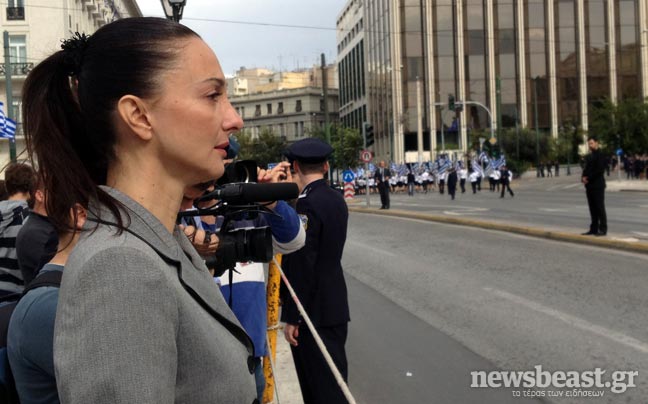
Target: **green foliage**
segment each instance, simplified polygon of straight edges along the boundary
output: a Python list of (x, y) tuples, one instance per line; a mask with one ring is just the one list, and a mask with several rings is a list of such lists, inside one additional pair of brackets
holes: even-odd
[(266, 167), (270, 163), (275, 163), (282, 160), (282, 154), (287, 146), (285, 141), (281, 137), (276, 135), (269, 128), (263, 128), (259, 134), (258, 139), (254, 139), (250, 133), (245, 130), (236, 136), (241, 146), (238, 158), (242, 160), (255, 160), (259, 166)]
[[(330, 129), (331, 145), (334, 149), (333, 156), (330, 161), (332, 169), (340, 169), (355, 168), (360, 165), (359, 158), (360, 151), (362, 150), (364, 141), (361, 133), (357, 129), (347, 128), (335, 125), (331, 125)], [(326, 134), (323, 128), (317, 128), (309, 132), (310, 136), (319, 138), (326, 141)]]
[(638, 99), (625, 99), (615, 104), (611, 101), (607, 99), (593, 108), (590, 118), (589, 134), (597, 136), (601, 142), (604, 153), (614, 153), (615, 150), (620, 147), (627, 153), (640, 153), (648, 150), (648, 127), (645, 122), (648, 122), (648, 104)]

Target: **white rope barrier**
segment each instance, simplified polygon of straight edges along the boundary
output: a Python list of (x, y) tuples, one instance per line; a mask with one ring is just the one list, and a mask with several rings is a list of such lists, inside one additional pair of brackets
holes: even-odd
[[(270, 353), (266, 356), (269, 360), (270, 365), (272, 373), (274, 376), (274, 384), (273, 382), (275, 395), (277, 402), (277, 404), (280, 404), (279, 393), (277, 379), (277, 375), (275, 371), (274, 362), (272, 358), (272, 354)], [(270, 345), (270, 341), (268, 336), (266, 332), (266, 341), (268, 349), (269, 349)], [(278, 329), (278, 326), (274, 326), (277, 327)]]
[(290, 294), (297, 306), (299, 312), (302, 316), (322, 353), (344, 395), (349, 403), (350, 404), (357, 404), (342, 376), (316, 330), (290, 283), (284, 273), (276, 258), (272, 258), (278, 269), (283, 280), (288, 289)]

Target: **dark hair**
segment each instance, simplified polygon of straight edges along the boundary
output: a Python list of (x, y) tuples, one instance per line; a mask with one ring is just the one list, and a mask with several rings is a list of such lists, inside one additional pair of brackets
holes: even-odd
[(599, 142), (598, 137), (594, 135), (589, 135), (587, 139), (588, 141), (592, 140), (596, 142)]
[(301, 173), (306, 175), (313, 174), (322, 174), (326, 173), (325, 166), (326, 161), (322, 161), (317, 163), (307, 163), (298, 161)]
[(30, 165), (23, 163), (14, 163), (9, 165), (5, 171), (5, 184), (6, 191), (9, 197), (18, 193), (31, 194), (36, 186), (36, 173)]
[(64, 42), (62, 50), (55, 53), (36, 66), (27, 77), (23, 91), (23, 120), (29, 154), (33, 161), (35, 155), (43, 185), (48, 194), (46, 209), (50, 219), (59, 231), (69, 228), (69, 211), (77, 202), (86, 208), (91, 200), (101, 202), (117, 217), (119, 228), (123, 227), (119, 203), (97, 186), (105, 184), (108, 166), (115, 158), (116, 129), (113, 118), (117, 102), (122, 96), (129, 94), (144, 98), (155, 96), (161, 87), (160, 74), (174, 67), (178, 53), (186, 43), (181, 40), (199, 36), (194, 31), (180, 24), (161, 18), (144, 17), (118, 20), (102, 27), (89, 37), (77, 33), (75, 38)]
[(0, 201), (3, 201), (7, 199), (9, 195), (8, 194), (6, 189), (5, 182), (4, 180), (0, 180)]

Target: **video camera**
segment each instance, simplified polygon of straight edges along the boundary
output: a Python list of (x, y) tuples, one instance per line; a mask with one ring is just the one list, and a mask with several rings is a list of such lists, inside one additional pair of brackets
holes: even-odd
[(219, 244), (214, 256), (206, 259), (207, 267), (215, 270), (215, 276), (219, 276), (229, 269), (233, 269), (237, 262), (271, 262), (273, 255), (271, 232), (269, 227), (235, 228), (236, 222), (243, 220), (255, 220), (259, 214), (276, 214), (265, 206), (276, 200), (287, 200), (297, 198), (299, 191), (297, 185), (293, 183), (257, 183), (257, 166), (255, 161), (248, 160), (227, 164), (225, 174), (217, 181), (215, 189), (194, 200), (194, 205), (211, 200), (218, 200), (213, 206), (190, 211), (180, 212), (177, 218), (199, 216), (223, 216), (223, 221), (217, 234), (219, 238)]

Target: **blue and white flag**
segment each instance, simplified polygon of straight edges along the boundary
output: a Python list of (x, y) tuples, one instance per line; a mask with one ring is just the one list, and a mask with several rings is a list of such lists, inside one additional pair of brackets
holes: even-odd
[(373, 163), (369, 163), (368, 166), (369, 175), (373, 175), (376, 169), (376, 167)]
[(483, 150), (479, 155), (478, 160), (480, 161), (478, 162), (483, 162), (488, 163), (489, 161), (489, 159), (487, 155)]
[(16, 124), (16, 122), (8, 118), (6, 118), (6, 126), (5, 128), (0, 135), (0, 137), (15, 140)]
[(451, 163), (450, 160), (446, 159), (441, 159), (438, 163), (439, 167), (438, 168), (438, 172), (439, 174), (443, 174), (451, 167)]
[(484, 171), (485, 175), (490, 175), (491, 172), (495, 169), (494, 165), (494, 161), (492, 160), (490, 160), (487, 165)]
[(506, 160), (504, 156), (502, 155), (500, 158), (493, 163), (493, 168), (499, 170), (502, 166), (506, 165)]
[(4, 111), (4, 105), (1, 101), (0, 104), (0, 133), (3, 133), (5, 129), (6, 125), (6, 117)]
[(484, 177), (484, 172), (482, 167), (480, 163), (479, 163), (475, 160), (473, 160), (472, 163), (472, 170), (479, 174), (479, 176)]

